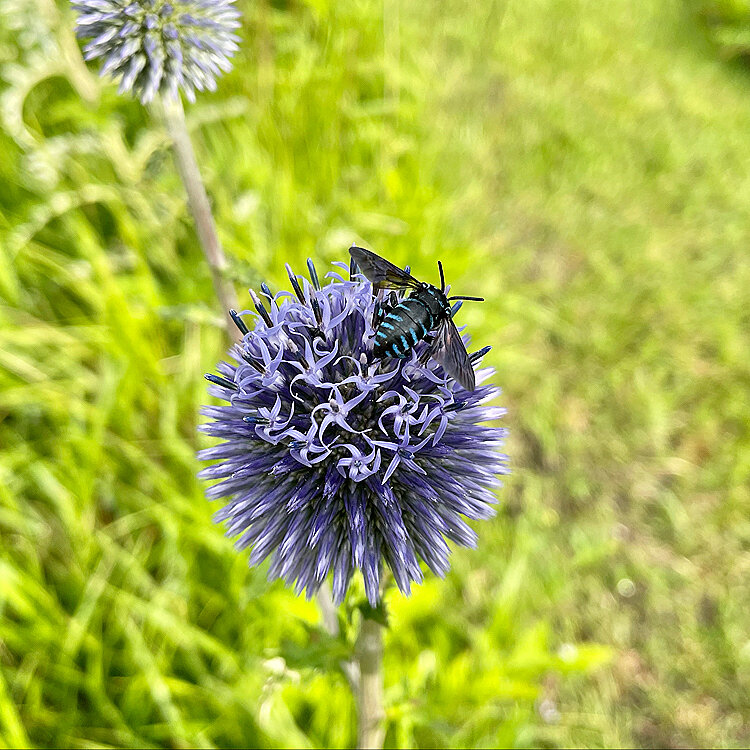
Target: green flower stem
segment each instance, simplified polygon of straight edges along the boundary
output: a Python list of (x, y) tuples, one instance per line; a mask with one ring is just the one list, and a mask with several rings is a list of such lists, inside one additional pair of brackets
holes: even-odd
[[(348, 680), (357, 704), (358, 724), (358, 749), (370, 748), (378, 750), (383, 746), (384, 735), (383, 665), (383, 648), (382, 627), (379, 623), (363, 614), (361, 618), (358, 635), (352, 660), (342, 662), (341, 667)], [(331, 636), (337, 637), (340, 633), (337, 613), (328, 584), (324, 583), (318, 591), (317, 597), (324, 626)]]
[(382, 748), (385, 731), (384, 723), (385, 717), (383, 694), (383, 626), (374, 620), (362, 615), (355, 650), (355, 657), (359, 667), (358, 689), (356, 694), (358, 711), (358, 748)]
[(183, 108), (180, 100), (171, 101), (162, 99), (161, 105), (164, 121), (172, 139), (176, 163), (187, 194), (189, 206), (203, 252), (211, 271), (215, 291), (230, 338), (237, 338), (237, 331), (228, 312), (237, 308), (236, 291), (227, 276), (228, 263), (220, 243), (207, 194), (200, 172), (187, 127)]

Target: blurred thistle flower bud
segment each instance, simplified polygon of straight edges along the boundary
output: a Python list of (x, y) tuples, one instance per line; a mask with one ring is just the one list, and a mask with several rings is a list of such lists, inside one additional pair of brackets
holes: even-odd
[(144, 104), (151, 102), (158, 94), (175, 100), (181, 87), (189, 101), (195, 101), (195, 90), (216, 90), (216, 76), (231, 69), (230, 59), (238, 47), (239, 38), (233, 31), (239, 27), (239, 13), (233, 5), (233, 0), (98, 0), (72, 0), (72, 6), (77, 15), (76, 32), (79, 37), (90, 40), (84, 49), (85, 60), (101, 58), (103, 62), (100, 73), (120, 80), (119, 93), (130, 92)]
[[(308, 260), (311, 282), (299, 280), (287, 265), (294, 295), (284, 291), (275, 296), (262, 284), (265, 302), (251, 291), (258, 318), (252, 331), (233, 310), (232, 315), (244, 339), (230, 351), (235, 363), (220, 362), (217, 375), (208, 375), (210, 393), (229, 404), (205, 407), (202, 413), (214, 420), (199, 429), (225, 442), (200, 452), (200, 458), (220, 460), (200, 473), (203, 478), (222, 480), (207, 489), (208, 499), (229, 498), (225, 507), (214, 516), (217, 522), (227, 521), (227, 536), (238, 536), (237, 549), (252, 547), (249, 563), (254, 566), (271, 554), (269, 577), (280, 577), (310, 598), (332, 572), (334, 602), (342, 602), (355, 568), (362, 571), (367, 596), (373, 607), (379, 600), (383, 561), (390, 568), (401, 591), (408, 595), (411, 582), (422, 582), (421, 560), (440, 577), (449, 570), (449, 542), (475, 547), (476, 535), (462, 518), (483, 519), (492, 516), (498, 474), (507, 473), (507, 457), (500, 452), (506, 430), (482, 424), (503, 416), (505, 409), (485, 405), (499, 393), (499, 388), (481, 384), (471, 393), (460, 388), (435, 361), (419, 362), (427, 344), (421, 341), (406, 359), (374, 359), (372, 322), (375, 305), (371, 284), (352, 267), (349, 280), (335, 271), (328, 274), (332, 281), (321, 287), (314, 265)], [(477, 373), (479, 384), (493, 372), (485, 368)], [(472, 362), (478, 361), (488, 349), (472, 354)]]

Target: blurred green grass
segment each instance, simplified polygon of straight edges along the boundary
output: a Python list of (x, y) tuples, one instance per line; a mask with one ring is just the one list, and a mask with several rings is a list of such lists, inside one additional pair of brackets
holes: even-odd
[[(416, 2), (244, 2), (243, 48), (233, 73), (189, 111), (190, 124), (238, 287), (283, 282), (283, 262), (340, 260), (355, 239), (430, 278), (440, 257), (455, 288), (490, 299), (461, 311), (478, 345), (494, 344), (490, 359), (505, 390), (513, 469), (497, 520), (481, 525), (478, 551), (457, 551), (447, 581), (429, 580), (407, 600), (392, 595), (386, 669), (388, 744), (404, 746), (742, 746), (750, 742), (750, 589), (750, 347), (749, 182), (750, 76), (742, 64), (721, 62), (689, 6), (681, 2)], [(317, 630), (317, 609), (250, 569), (215, 527), (195, 474), (197, 408), (205, 398), (202, 374), (224, 355), (220, 319), (163, 132), (145, 111), (94, 80), (77, 57), (68, 7), (45, 0), (1, 0), (0, 22), (0, 738), (6, 746), (346, 746), (354, 740), (354, 705), (335, 667), (340, 651)]]

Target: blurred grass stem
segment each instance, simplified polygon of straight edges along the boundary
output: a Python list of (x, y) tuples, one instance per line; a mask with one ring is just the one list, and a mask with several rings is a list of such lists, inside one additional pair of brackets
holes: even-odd
[(318, 591), (317, 598), (321, 613), (323, 624), (326, 629), (331, 635), (335, 637), (339, 635), (339, 627), (336, 607), (333, 601), (329, 584), (325, 582)]
[[(337, 638), (340, 632), (337, 610), (333, 600), (329, 584), (325, 581), (318, 592), (317, 597), (318, 603), (321, 613), (323, 625), (327, 631), (332, 637)], [(341, 661), (341, 668), (346, 677), (352, 691), (356, 695), (359, 684), (359, 675), (358, 666), (355, 661), (349, 660)]]
[(229, 265), (219, 240), (208, 197), (200, 172), (188, 130), (181, 100), (170, 101), (162, 99), (160, 106), (167, 129), (172, 140), (176, 163), (187, 194), (189, 207), (193, 217), (201, 246), (211, 271), (214, 288), (220, 305), (229, 336), (233, 339), (237, 337), (237, 332), (229, 314), (229, 310), (238, 308), (235, 290), (226, 275)]
[(355, 647), (355, 657), (359, 666), (359, 678), (356, 696), (358, 712), (358, 748), (382, 748), (385, 734), (384, 725), (385, 714), (383, 700), (383, 627), (373, 619), (363, 616), (360, 623), (360, 628)]

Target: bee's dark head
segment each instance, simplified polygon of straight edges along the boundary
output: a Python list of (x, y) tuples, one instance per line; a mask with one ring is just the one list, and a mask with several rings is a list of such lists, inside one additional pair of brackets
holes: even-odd
[(451, 306), (447, 299), (445, 294), (440, 288), (428, 283), (420, 282), (413, 294), (418, 296), (429, 308), (434, 316), (441, 316), (450, 315)]
[(434, 300), (434, 304), (437, 309), (433, 308), (433, 312), (437, 313), (438, 309), (445, 315), (450, 315), (451, 309), (451, 305), (442, 289), (431, 284), (422, 282), (421, 287), (428, 297)]

